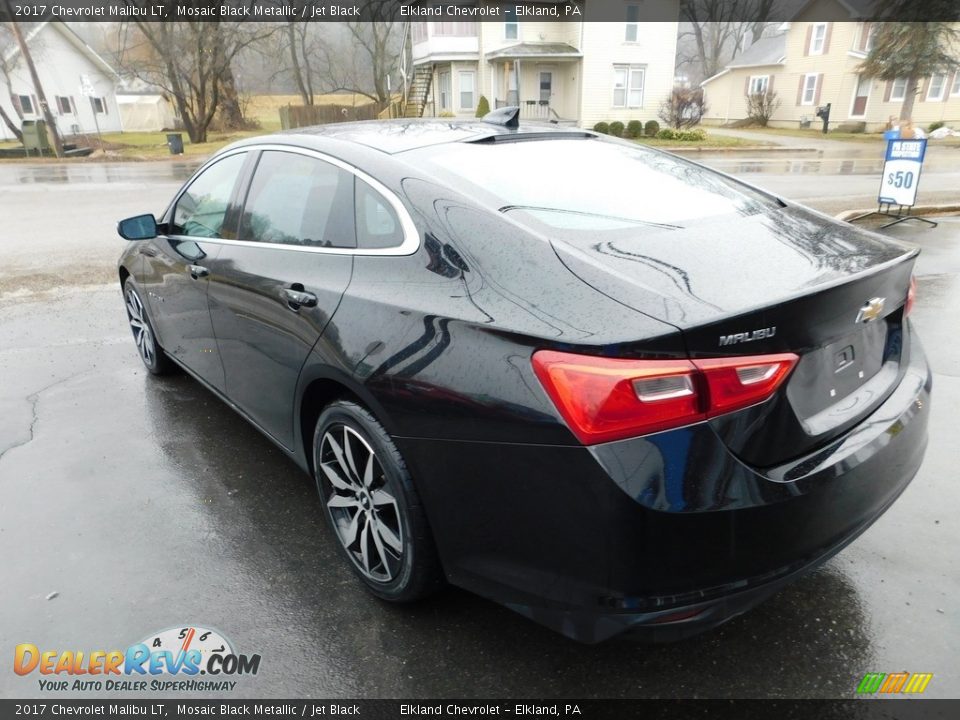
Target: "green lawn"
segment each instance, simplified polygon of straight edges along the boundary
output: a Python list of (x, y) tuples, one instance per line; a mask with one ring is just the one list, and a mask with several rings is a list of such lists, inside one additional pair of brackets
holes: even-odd
[(742, 147), (754, 147), (775, 145), (773, 142), (760, 142), (722, 135), (712, 135), (708, 133), (706, 139), (701, 141), (690, 141), (668, 140), (644, 137), (635, 139), (635, 142), (649, 146), (669, 149), (678, 148), (694, 148), (702, 150), (735, 148)]
[(830, 131), (825, 136), (819, 128), (815, 129), (756, 127), (746, 127), (742, 129), (747, 131), (774, 135), (809, 138), (813, 140), (837, 140), (863, 142), (883, 142), (883, 133), (859, 133)]
[[(104, 134), (103, 139), (107, 149), (125, 159), (161, 159), (171, 157), (164, 131), (154, 133), (114, 133)], [(227, 133), (208, 133), (208, 142), (197, 144), (191, 143), (185, 132), (181, 132), (184, 144), (184, 157), (200, 157), (209, 155), (231, 142), (264, 133), (262, 129), (248, 131), (242, 131)], [(97, 147), (96, 139), (92, 146)]]

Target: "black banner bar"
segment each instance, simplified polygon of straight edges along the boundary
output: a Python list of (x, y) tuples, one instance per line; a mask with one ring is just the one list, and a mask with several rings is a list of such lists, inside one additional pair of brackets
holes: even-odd
[[(9, 9), (13, 20), (24, 22), (50, 20), (80, 22), (161, 21), (332, 22), (363, 21), (454, 21), (502, 22), (507, 20), (546, 22), (582, 21), (601, 22), (625, 22), (629, 5), (632, 21), (647, 22), (700, 21), (746, 21), (837, 20), (960, 21), (960, 0), (820, 0), (780, 0), (760, 18), (756, 16), (759, 3), (740, 0), (547, 0), (346, 0), (10, 0)], [(11, 19), (5, 3), (0, 3), (0, 21)]]
[(735, 718), (739, 720), (837, 720), (841, 719), (870, 720), (946, 720), (960, 717), (960, 700), (918, 700), (879, 699), (823, 700), (493, 700), (215, 700), (125, 699), (104, 700), (55, 699), (0, 700), (0, 718), (128, 718), (150, 720), (208, 717), (289, 718), (324, 720), (331, 718), (363, 718), (367, 720), (400, 720), (426, 718), (518, 718), (527, 719), (561, 717), (573, 720), (627, 720), (635, 718), (646, 720)]

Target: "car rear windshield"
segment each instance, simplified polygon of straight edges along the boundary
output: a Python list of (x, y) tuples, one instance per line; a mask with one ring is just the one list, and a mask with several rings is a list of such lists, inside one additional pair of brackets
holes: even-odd
[[(750, 215), (779, 206), (774, 199), (715, 172), (686, 161), (644, 148), (593, 139), (558, 139), (503, 142), (449, 143), (412, 152), (417, 164), (450, 181), (450, 185), (537, 229), (565, 230), (570, 232), (685, 227), (702, 220), (727, 215)], [(465, 180), (472, 188), (462, 187)]]

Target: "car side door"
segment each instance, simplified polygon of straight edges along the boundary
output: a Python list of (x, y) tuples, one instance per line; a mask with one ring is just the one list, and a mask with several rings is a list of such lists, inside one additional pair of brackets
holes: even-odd
[(356, 240), (353, 205), (353, 175), (345, 166), (315, 153), (292, 148), (260, 150), (242, 205), (236, 241), (223, 243), (219, 254), (210, 262), (210, 315), (225, 373), (226, 394), (241, 410), (284, 447), (292, 448), (294, 434), (293, 419), (294, 396), (301, 367), (334, 313), (350, 281)]
[(224, 390), (224, 376), (207, 304), (210, 265), (220, 250), (219, 240), (235, 237), (236, 218), (227, 213), (241, 179), (248, 152), (237, 152), (215, 160), (201, 169), (182, 190), (166, 213), (160, 226), (161, 234), (143, 249), (144, 260), (142, 281), (161, 346), (178, 361), (216, 389)]

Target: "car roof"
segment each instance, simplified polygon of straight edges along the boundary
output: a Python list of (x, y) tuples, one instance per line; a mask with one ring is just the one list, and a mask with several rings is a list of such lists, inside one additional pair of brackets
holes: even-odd
[(451, 120), (430, 118), (426, 119), (407, 119), (338, 123), (293, 129), (272, 135), (256, 137), (233, 145), (260, 144), (275, 141), (286, 143), (294, 142), (305, 147), (318, 146), (323, 139), (331, 139), (358, 144), (389, 154), (394, 154), (443, 143), (490, 141), (517, 139), (555, 139), (575, 137), (584, 138), (594, 134), (575, 128), (558, 127), (550, 124), (531, 123), (515, 127), (508, 127), (479, 120)]

